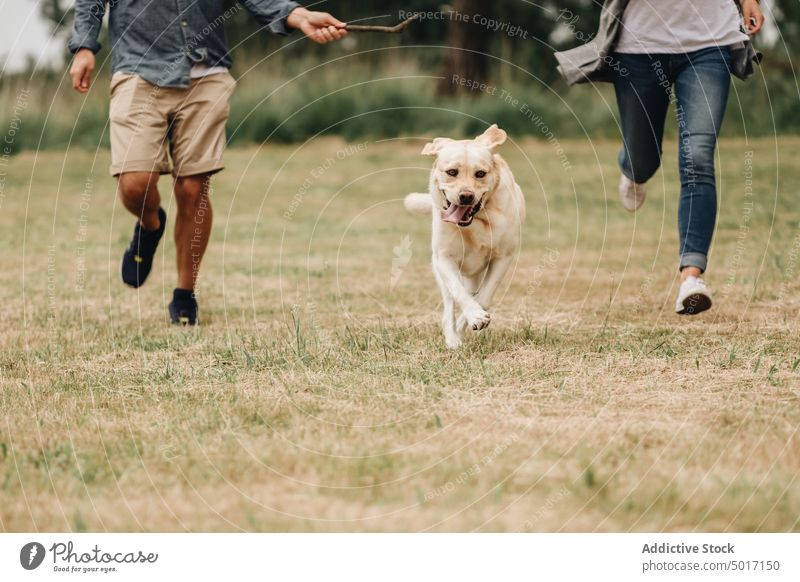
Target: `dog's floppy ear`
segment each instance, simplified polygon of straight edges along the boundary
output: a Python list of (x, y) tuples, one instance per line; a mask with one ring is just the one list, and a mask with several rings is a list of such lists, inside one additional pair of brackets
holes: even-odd
[(492, 150), (501, 145), (507, 140), (507, 133), (496, 125), (498, 124), (493, 124), (482, 134), (474, 139), (475, 141), (487, 147)]
[(449, 142), (454, 141), (449, 138), (445, 138), (437, 137), (433, 141), (426, 144), (423, 148), (421, 152), (422, 155), (431, 156), (436, 156), (441, 150), (443, 146)]

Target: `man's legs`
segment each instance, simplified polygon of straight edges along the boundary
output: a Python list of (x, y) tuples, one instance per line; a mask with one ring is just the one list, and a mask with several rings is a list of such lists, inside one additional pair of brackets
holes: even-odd
[(228, 115), (228, 100), (236, 84), (229, 73), (220, 73), (191, 81), (188, 90), (161, 89), (134, 75), (116, 77), (112, 84), (112, 97), (110, 110), (112, 142), (112, 175), (119, 176), (119, 193), (124, 206), (138, 218), (132, 241), (122, 258), (122, 281), (136, 288), (145, 282), (166, 223), (166, 216), (160, 206), (160, 197), (156, 184), (159, 175), (171, 171), (166, 143), (171, 154), (178, 216), (175, 229), (178, 281), (169, 310), (173, 323), (196, 324), (198, 307), (194, 294), (200, 264), (208, 243), (212, 221), (212, 213), (209, 199), (210, 175), (223, 168), (222, 158), (225, 147), (225, 125)]
[(159, 173), (143, 172), (126, 172), (119, 175), (118, 180), (118, 191), (121, 200), (126, 209), (138, 218), (145, 229), (151, 231), (157, 230), (160, 225), (158, 211), (160, 207), (160, 197), (157, 187)]
[(198, 309), (195, 293), (200, 265), (208, 243), (212, 225), (212, 213), (209, 194), (211, 175), (223, 168), (222, 158), (226, 143), (225, 126), (228, 117), (229, 97), (235, 86), (235, 82), (228, 72), (192, 80), (171, 122), (170, 146), (176, 177), (174, 187), (178, 214), (175, 225), (175, 239), (177, 255), (178, 284), (169, 307), (170, 315), (173, 323), (192, 325), (196, 323)]
[(154, 256), (165, 228), (166, 216), (160, 205), (160, 196), (157, 188), (158, 172), (133, 171), (121, 173), (118, 178), (118, 191), (122, 202), (126, 209), (138, 218), (131, 242), (123, 253), (120, 269), (123, 282), (132, 287), (138, 288), (145, 282), (151, 270)]
[(157, 92), (155, 87), (140, 77), (132, 74), (118, 73), (112, 77), (109, 113), (112, 163), (110, 169), (111, 174), (118, 178), (118, 194), (122, 203), (137, 219), (132, 238), (121, 259), (121, 277), (124, 283), (135, 288), (140, 287), (148, 278), (156, 251), (165, 228), (166, 216), (160, 206), (160, 198), (157, 186), (159, 176), (169, 171), (170, 167), (165, 143), (168, 126), (168, 112), (171, 106), (169, 94)]
[[(209, 196), (211, 177), (209, 173), (193, 176), (179, 177), (175, 180), (174, 187), (178, 213), (176, 219), (174, 236), (176, 247), (178, 279), (178, 288), (191, 290), (195, 288), (199, 267), (209, 241), (213, 219), (213, 214)], [(158, 173), (131, 172), (119, 175), (119, 193), (124, 206), (133, 214), (138, 217), (143, 228), (149, 231), (155, 231), (161, 226), (159, 217), (160, 197), (157, 187)]]
[(193, 291), (197, 283), (200, 264), (207, 247), (211, 231), (213, 216), (210, 200), (211, 174), (200, 174), (200, 175), (180, 177), (176, 178), (174, 188), (177, 206), (177, 213), (174, 236), (176, 247), (178, 279), (178, 289)]

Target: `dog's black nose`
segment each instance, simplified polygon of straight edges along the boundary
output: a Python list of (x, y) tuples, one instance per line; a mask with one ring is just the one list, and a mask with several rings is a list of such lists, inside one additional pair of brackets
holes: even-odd
[(470, 193), (466, 193), (464, 194), (460, 194), (459, 197), (459, 204), (462, 205), (472, 205), (475, 199), (474, 195)]

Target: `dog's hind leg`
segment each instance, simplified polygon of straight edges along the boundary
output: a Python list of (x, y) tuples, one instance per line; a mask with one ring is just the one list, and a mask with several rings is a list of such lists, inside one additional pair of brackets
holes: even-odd
[(433, 271), (436, 280), (441, 292), (443, 304), (442, 328), (445, 338), (445, 342), (448, 348), (457, 348), (461, 343), (461, 334), (456, 330), (455, 321), (455, 302), (435, 264), (434, 263)]

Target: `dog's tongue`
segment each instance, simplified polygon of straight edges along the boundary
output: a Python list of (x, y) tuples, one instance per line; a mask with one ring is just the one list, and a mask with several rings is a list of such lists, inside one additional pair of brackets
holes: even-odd
[(447, 210), (441, 210), (441, 219), (446, 222), (456, 223), (468, 221), (470, 211), (472, 210), (472, 206), (466, 205), (460, 205), (452, 204)]

